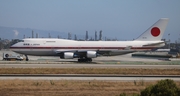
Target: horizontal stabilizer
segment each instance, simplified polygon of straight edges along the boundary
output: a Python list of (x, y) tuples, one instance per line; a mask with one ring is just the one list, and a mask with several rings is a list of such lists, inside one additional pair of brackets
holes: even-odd
[(155, 43), (143, 45), (144, 47), (151, 46), (157, 46), (161, 44), (164, 44), (166, 42), (158, 42), (160, 43)]

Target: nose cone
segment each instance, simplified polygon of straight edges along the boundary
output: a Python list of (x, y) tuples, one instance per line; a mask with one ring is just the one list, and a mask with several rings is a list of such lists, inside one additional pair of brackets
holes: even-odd
[(17, 48), (15, 43), (14, 45), (10, 46), (10, 50), (12, 51), (16, 51)]

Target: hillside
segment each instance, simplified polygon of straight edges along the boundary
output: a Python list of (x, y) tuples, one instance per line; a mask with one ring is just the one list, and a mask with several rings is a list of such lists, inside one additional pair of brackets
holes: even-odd
[[(0, 26), (0, 38), (3, 39), (11, 39), (9, 40), (14, 39), (22, 39), (24, 38), (24, 34), (26, 38), (32, 37), (32, 29), (34, 32), (34, 36), (35, 38), (37, 33), (39, 37), (42, 38), (49, 37), (49, 32), (51, 36), (51, 38), (58, 38), (58, 34), (60, 38), (66, 38), (68, 37), (68, 33), (66, 32), (62, 32), (47, 30), (49, 31), (45, 30), (41, 30), (28, 28), (20, 28), (6, 27)], [(74, 37), (73, 33), (72, 35), (72, 39)]]

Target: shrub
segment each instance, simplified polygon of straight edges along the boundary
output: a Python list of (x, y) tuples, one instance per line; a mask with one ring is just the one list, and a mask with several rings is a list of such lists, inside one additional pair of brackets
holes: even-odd
[(126, 96), (126, 93), (121, 93), (120, 96)]
[(166, 80), (162, 80), (157, 83), (156, 85), (152, 85), (148, 87), (141, 91), (141, 96), (180, 96), (180, 90), (176, 85), (173, 80), (167, 79)]
[(55, 83), (51, 80), (50, 79), (50, 84), (53, 85), (55, 85)]

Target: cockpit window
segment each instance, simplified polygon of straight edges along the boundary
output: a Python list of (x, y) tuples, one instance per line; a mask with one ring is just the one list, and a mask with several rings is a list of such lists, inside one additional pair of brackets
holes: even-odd
[(18, 42), (24, 42), (24, 40), (18, 40)]
[(19, 40), (19, 42), (24, 42), (24, 40)]

